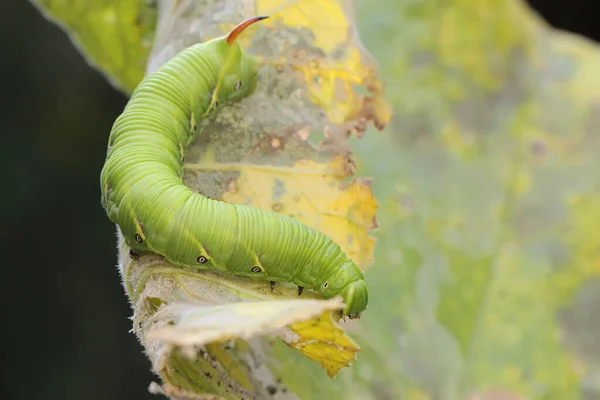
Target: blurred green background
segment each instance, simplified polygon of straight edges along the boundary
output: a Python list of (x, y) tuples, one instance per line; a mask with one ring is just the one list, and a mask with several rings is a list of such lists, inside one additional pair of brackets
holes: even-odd
[[(581, 234), (593, 234), (599, 207), (591, 200), (579, 206), (574, 225), (560, 225), (565, 210), (552, 202), (513, 202), (513, 209), (505, 209), (498, 186), (492, 175), (476, 174), (489, 167), (512, 174), (511, 167), (523, 161), (505, 157), (514, 143), (499, 136), (469, 138), (465, 133), (484, 135), (498, 128), (492, 123), (529, 98), (550, 98), (538, 80), (559, 81), (569, 61), (557, 58), (534, 79), (526, 80), (528, 69), (473, 71), (473, 81), (498, 76), (515, 85), (516, 98), (477, 97), (448, 109), (456, 77), (443, 68), (429, 69), (427, 55), (407, 61), (402, 58), (420, 35), (423, 24), (409, 24), (410, 20), (436, 19), (438, 3), (406, 0), (400, 8), (390, 0), (359, 1), (359, 25), (365, 44), (381, 64), (389, 98), (403, 114), (387, 130), (400, 151), (398, 159), (367, 162), (364, 154), (375, 154), (385, 142), (370, 142), (368, 137), (357, 143), (361, 174), (382, 176), (374, 184), (375, 193), (386, 193), (382, 211), (392, 210), (400, 222), (381, 239), (382, 249), (391, 249), (395, 240), (402, 239), (404, 252), (377, 254), (378, 260), (403, 258), (407, 268), (401, 275), (411, 285), (399, 304), (374, 305), (395, 315), (400, 307), (403, 316), (389, 321), (376, 339), (393, 341), (385, 334), (407, 332), (398, 338), (402, 356), (389, 362), (400, 366), (409, 387), (429, 387), (434, 394), (460, 383), (459, 375), (477, 383), (497, 373), (499, 382), (514, 382), (513, 388), (531, 390), (522, 374), (541, 375), (540, 382), (565, 379), (564, 387), (557, 385), (548, 399), (571, 393), (571, 371), (587, 370), (600, 359), (598, 339), (584, 332), (597, 332), (591, 307), (600, 298), (596, 285), (583, 285), (569, 274), (547, 275), (561, 284), (537, 280), (545, 265), (554, 263), (558, 271), (575, 253), (588, 258), (597, 251), (578, 238), (572, 227), (590, 227)], [(31, 4), (22, 0), (3, 0), (0, 5), (3, 87), (1, 165), (5, 171), (0, 202), (4, 287), (2, 399), (151, 399), (145, 388), (153, 378), (139, 344), (129, 330), (131, 313), (116, 271), (115, 232), (100, 206), (98, 178), (103, 162), (108, 131), (127, 100), (90, 67), (60, 28), (47, 21)], [(600, 25), (591, 0), (570, 2), (532, 1), (555, 26), (600, 39)], [(539, 369), (547, 361), (564, 357), (553, 345), (557, 338), (543, 311), (559, 306), (547, 303), (550, 291), (574, 291), (579, 301), (589, 305), (562, 312), (556, 317), (569, 327), (569, 349), (580, 356), (548, 367), (545, 373)], [(569, 180), (569, 201), (577, 201), (577, 187), (587, 191), (594, 176), (584, 169), (540, 169), (535, 172), (538, 198), (553, 198), (557, 180)], [(464, 323), (455, 315), (480, 315), (472, 307), (486, 301), (481, 291), (492, 290), (499, 299), (485, 314), (501, 322), (502, 342), (493, 347), (494, 334), (480, 337), (477, 349), (469, 339), (480, 321)], [(552, 155), (553, 142), (526, 137), (531, 155), (550, 154), (550, 165), (574, 162), (578, 152)], [(482, 216), (488, 210), (472, 199), (498, 204), (500, 218), (509, 218), (514, 233), (494, 225), (493, 233)], [(484, 360), (505, 358), (508, 366), (528, 347), (546, 351), (526, 355), (519, 368), (493, 370)], [(438, 279), (441, 297), (457, 299), (441, 303), (435, 322), (425, 318), (438, 292), (425, 296)], [(541, 269), (527, 268), (527, 277), (501, 268), (510, 257)], [(460, 134), (439, 122), (461, 114), (469, 128)], [(528, 175), (517, 173), (505, 182), (513, 194), (527, 186)], [(494, 37), (494, 24), (489, 22), (489, 39), (519, 36), (519, 20)], [(580, 124), (574, 109), (571, 124), (561, 117), (544, 122), (559, 129)], [(506, 279), (490, 280), (487, 266), (496, 263)], [(446, 364), (421, 362), (425, 356), (443, 353)], [(396, 181), (388, 180), (382, 171), (404, 168)], [(567, 105), (550, 102), (545, 110), (559, 114)], [(469, 28), (468, 2), (457, 16)], [(453, 282), (437, 272), (450, 268), (460, 280)], [(464, 61), (460, 47), (442, 57)], [(598, 398), (598, 392), (581, 386), (584, 398)], [(478, 265), (461, 275), (452, 265)], [(564, 247), (552, 240), (558, 234), (574, 246)], [(543, 64), (546, 44), (536, 39)], [(474, 187), (477, 197), (454, 189)], [(514, 296), (515, 286), (520, 294), (537, 291), (540, 296)], [(446, 328), (442, 332), (426, 324), (439, 322)], [(528, 123), (526, 106), (523, 118), (513, 124)], [(504, 53), (491, 65), (502, 65)], [(510, 305), (502, 308), (504, 292)], [(466, 204), (471, 214), (459, 214)], [(514, 250), (520, 245), (530, 250), (522, 252)], [(410, 243), (426, 236), (430, 241)], [(376, 315), (364, 320), (376, 324)], [(539, 232), (546, 232), (545, 240), (539, 240)], [(484, 58), (495, 55), (474, 52)], [(73, 246), (65, 253), (64, 242)], [(536, 328), (519, 332), (521, 326)], [(511, 348), (510, 337), (519, 344)], [(593, 164), (578, 160), (586, 168)], [(472, 45), (467, 36), (464, 47)], [(456, 225), (447, 230), (448, 221)]]

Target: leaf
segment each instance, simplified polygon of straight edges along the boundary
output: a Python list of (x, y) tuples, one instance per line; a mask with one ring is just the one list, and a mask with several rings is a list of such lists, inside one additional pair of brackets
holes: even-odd
[(169, 321), (169, 325), (155, 328), (148, 333), (148, 339), (157, 340), (179, 346), (201, 346), (208, 343), (224, 341), (236, 338), (248, 339), (254, 336), (262, 334), (274, 334), (292, 323), (316, 317), (325, 312), (343, 308), (343, 303), (338, 297), (330, 300), (288, 300), (253, 302), (245, 302), (212, 306), (196, 305), (189, 303), (174, 303), (158, 310), (154, 317), (159, 320)]
[(329, 377), (332, 378), (344, 367), (350, 366), (351, 362), (356, 359), (356, 354), (359, 350), (357, 344), (345, 334), (343, 330), (333, 321), (331, 313), (323, 313), (318, 318), (295, 323), (289, 326), (290, 334), (284, 335), (283, 339), (286, 344), (293, 348), (298, 350), (307, 357), (320, 363), (326, 370)]
[[(288, 213), (329, 234), (365, 269), (372, 261), (374, 242), (368, 232), (377, 226), (375, 214), (377, 208), (368, 179), (356, 179), (348, 139), (350, 135), (362, 136), (371, 121), (380, 130), (389, 120), (392, 112), (383, 97), (383, 85), (377, 80), (374, 65), (361, 47), (344, 5), (338, 2), (295, 4), (285, 1), (257, 4), (252, 10), (240, 2), (166, 1), (161, 6), (156, 40), (145, 68), (150, 73), (187, 45), (222, 34), (257, 9), (272, 16), (271, 20), (244, 33), (241, 44), (259, 60), (261, 83), (253, 97), (228, 108), (202, 126), (201, 133), (186, 152), (185, 183), (196, 191), (216, 199), (242, 203), (283, 213)], [(297, 298), (296, 287), (278, 284), (272, 292), (268, 282), (251, 281), (217, 273), (186, 271), (171, 266), (158, 256), (144, 255), (131, 259), (121, 237), (119, 269), (134, 310), (134, 329), (165, 386), (152, 388), (176, 398), (198, 398), (205, 395), (232, 398), (266, 397), (274, 387), (287, 385), (295, 377), (285, 368), (320, 364), (331, 378), (356, 358), (357, 346), (332, 319), (330, 312), (303, 324), (282, 317), (280, 309), (271, 305), (274, 299)], [(143, 59), (137, 45), (116, 39), (118, 33), (133, 37), (142, 31), (132, 27), (132, 15), (148, 8), (140, 3), (109, 1), (84, 6), (95, 22), (85, 25), (71, 18), (80, 5), (74, 3), (44, 3), (70, 30), (93, 60), (112, 78), (130, 91), (138, 77), (137, 63), (123, 75), (123, 59)], [(201, 302), (223, 321), (223, 325), (191, 332), (185, 324), (162, 328), (160, 339), (175, 342), (184, 338), (202, 347), (191, 358), (181, 348), (159, 343), (148, 332), (156, 327), (157, 310), (175, 303), (194, 304)], [(288, 324), (285, 340), (288, 356), (269, 355), (264, 348), (278, 347), (263, 336), (284, 323)], [(264, 320), (247, 321), (243, 312), (234, 319), (240, 325), (228, 323), (223, 316), (240, 307), (246, 312), (260, 308)], [(334, 34), (314, 18), (325, 10), (339, 23)], [(269, 371), (249, 366), (248, 358), (268, 360)], [(304, 293), (301, 308), (315, 304), (316, 293)], [(96, 13), (111, 15), (121, 9), (124, 18), (97, 18)], [(292, 362), (289, 353), (304, 354), (308, 359)], [(298, 12), (313, 16), (299, 25)], [(223, 343), (222, 338), (233, 338), (234, 349)], [(321, 369), (315, 384), (325, 375)], [(256, 303), (237, 303), (250, 300)]]
[[(357, 64), (355, 27), (340, 16), (348, 11), (336, 1), (253, 1), (243, 10), (223, 4), (217, 11), (165, 18), (163, 33), (178, 45), (154, 50), (149, 70), (173, 54), (192, 21), (213, 34), (257, 9), (274, 17), (266, 29), (246, 38), (244, 44), (263, 62), (261, 85), (271, 88), (215, 122), (189, 151), (190, 165), (205, 165), (206, 170), (187, 170), (186, 182), (216, 197), (248, 194), (255, 180), (272, 190), (274, 170), (259, 176), (256, 165), (274, 166), (285, 176), (302, 158), (323, 166), (352, 149), (361, 175), (376, 177), (371, 185), (380, 205), (375, 264), (365, 272), (369, 287), (373, 288), (369, 308), (357, 325), (345, 326), (360, 343), (362, 354), (351, 369), (345, 369), (332, 381), (324, 380), (314, 367), (286, 345), (273, 344), (274, 352), (267, 357), (254, 342), (232, 354), (220, 344), (201, 354), (197, 376), (173, 373), (180, 386), (167, 388), (175, 399), (186, 386), (194, 393), (219, 393), (234, 398), (248, 394), (269, 396), (271, 389), (279, 391), (278, 378), (300, 398), (342, 398), (473, 399), (499, 396), (514, 398), (593, 398), (600, 392), (597, 304), (600, 238), (595, 232), (600, 208), (598, 188), (598, 105), (600, 56), (596, 45), (548, 28), (520, 2), (493, 0), (483, 2), (418, 0), (358, 2), (356, 14), (364, 41), (382, 67), (395, 117), (386, 134), (347, 143), (348, 134), (364, 132), (363, 118), (386, 122), (391, 114), (376, 83), (369, 83), (369, 69)], [(192, 277), (149, 258), (125, 270), (124, 278), (139, 319), (155, 298), (209, 298), (217, 305), (240, 299), (233, 294), (268, 293), (268, 286), (233, 284), (209, 274)], [(258, 378), (239, 355), (251, 354), (279, 375)], [(251, 202), (271, 208), (270, 189), (252, 196)], [(98, 37), (77, 33), (84, 47), (93, 48)], [(233, 385), (234, 389), (219, 388), (217, 374)], [(356, 84), (374, 89), (362, 99)], [(76, 32), (94, 24), (70, 24)], [(239, 189), (226, 195), (230, 179)], [(190, 365), (180, 360), (169, 371)], [(291, 295), (294, 288), (277, 288)]]
[[(157, 346), (152, 342), (158, 342), (165, 346), (161, 356), (155, 363), (154, 368), (167, 378), (166, 385), (181, 386), (182, 382), (176, 379), (168, 380), (174, 375), (165, 371), (182, 356), (197, 361), (197, 347), (207, 346), (207, 351), (216, 357), (230, 360), (226, 364), (230, 366), (230, 375), (248, 388), (252, 386), (245, 376), (245, 370), (236, 367), (240, 360), (226, 352), (231, 346), (219, 348), (218, 343), (233, 342), (238, 347), (242, 347), (240, 339), (246, 341), (258, 336), (279, 334), (290, 346), (306, 354), (312, 359), (321, 363), (331, 377), (335, 376), (339, 370), (353, 361), (358, 348), (333, 321), (331, 311), (343, 309), (343, 302), (338, 297), (330, 300), (284, 300), (249, 302), (210, 306), (188, 303), (174, 303), (162, 306), (152, 317), (153, 324), (140, 333), (149, 346)], [(195, 366), (206, 373), (212, 376), (211, 368)], [(181, 367), (189, 363), (180, 362)]]
[(144, 0), (121, 0), (117, 1), (95, 0), (31, 0), (47, 17), (62, 27), (89, 62), (107, 77), (114, 86), (126, 92), (131, 92), (143, 78), (146, 67), (147, 58), (151, 48), (154, 36), (157, 16), (156, 2)]
[[(290, 300), (296, 293), (297, 288), (292, 285), (279, 285), (271, 292), (269, 282), (241, 279), (225, 276), (219, 273), (190, 271), (168, 265), (160, 256), (132, 259), (123, 270), (124, 282), (135, 312), (133, 320), (134, 331), (144, 346), (152, 362), (153, 370), (160, 375), (164, 386), (153, 385), (153, 391), (171, 393), (171, 398), (195, 398), (199, 395), (214, 395), (228, 398), (251, 397), (264, 397), (275, 388), (284, 389), (267, 369), (257, 375), (253, 369), (264, 363), (268, 355), (265, 351), (266, 344), (257, 345), (262, 341), (280, 334), (285, 326), (320, 314), (325, 310), (339, 309), (344, 305), (339, 299), (319, 300), (309, 291), (303, 294), (303, 298)], [(121, 243), (121, 259), (125, 258), (129, 248)], [(251, 368), (247, 359), (255, 360)], [(312, 340), (320, 340), (317, 334)]]
[[(391, 119), (391, 109), (383, 97), (382, 88), (376, 75), (375, 65), (357, 42), (352, 21), (348, 18), (349, 6), (343, 1), (330, 1), (326, 2), (314, 0), (296, 1), (266, 0), (256, 0), (258, 14), (272, 16), (266, 24), (271, 24), (283, 31), (293, 31), (295, 38), (288, 38), (298, 45), (281, 47), (281, 52), (270, 57), (264, 53), (257, 58), (269, 66), (286, 67), (290, 65), (302, 75), (306, 84), (312, 101), (327, 111), (330, 121), (335, 124), (357, 120), (357, 116), (364, 114), (365, 119), (372, 120), (377, 127), (383, 128)], [(354, 85), (363, 85), (372, 92), (373, 96), (358, 95)], [(284, 33), (275, 32), (283, 37)]]
[(381, 63), (395, 117), (386, 135), (353, 142), (359, 173), (374, 176), (373, 189), (379, 202), (376, 264), (366, 272), (369, 285), (378, 289), (362, 322), (367, 326), (386, 326), (381, 329), (365, 329), (353, 335), (362, 347), (360, 360), (352, 370), (365, 385), (374, 376), (367, 371), (386, 362), (386, 368), (378, 370), (377, 379), (389, 398), (472, 398), (493, 393), (510, 393), (511, 398), (592, 398), (600, 394), (598, 347), (591, 338), (600, 334), (600, 325), (594, 322), (593, 293), (598, 290), (600, 240), (593, 227), (600, 212), (598, 153), (600, 121), (597, 116), (600, 88), (596, 72), (600, 67), (599, 47), (580, 38), (551, 30), (520, 2), (491, 1), (475, 3), (456, 0), (445, 3), (426, 1), (387, 2), (380, 0), (361, 4), (357, 12), (366, 44)]

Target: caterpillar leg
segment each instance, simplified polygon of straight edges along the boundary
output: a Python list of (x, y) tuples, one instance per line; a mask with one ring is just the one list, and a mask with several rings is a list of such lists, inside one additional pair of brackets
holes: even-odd
[(298, 286), (298, 296), (299, 296), (303, 293), (304, 287), (300, 286)]
[(270, 286), (271, 292), (273, 292), (275, 285), (275, 281), (270, 281)]

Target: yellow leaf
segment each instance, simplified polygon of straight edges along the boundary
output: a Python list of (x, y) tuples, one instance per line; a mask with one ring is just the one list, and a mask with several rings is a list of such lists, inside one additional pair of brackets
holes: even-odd
[[(391, 119), (392, 109), (383, 96), (383, 87), (376, 77), (376, 69), (374, 63), (370, 61), (358, 41), (342, 1), (324, 1), (312, 0), (287, 2), (279, 0), (257, 0), (256, 5), (259, 14), (270, 15), (270, 21), (266, 24), (271, 24), (281, 36), (285, 36), (285, 30), (295, 28), (294, 37), (300, 36), (318, 49), (317, 53), (304, 45), (293, 47), (284, 47), (279, 57), (257, 56), (262, 63), (281, 68), (290, 65), (300, 73), (309, 90), (311, 100), (326, 111), (330, 120), (334, 123), (340, 124), (350, 122), (362, 124), (361, 120), (372, 120), (378, 129), (382, 129)], [(358, 94), (357, 86), (363, 86), (372, 93), (370, 95)]]
[(346, 18), (345, 12), (340, 2), (334, 1), (325, 1), (315, 0), (287, 2), (283, 2), (280, 0), (260, 0), (256, 2), (257, 4), (257, 10), (259, 15), (269, 15), (274, 19), (280, 20), (284, 24), (289, 27), (310, 29), (315, 35), (315, 45), (327, 52), (330, 52), (347, 40), (348, 34), (349, 21)]
[(283, 340), (291, 347), (299, 351), (307, 357), (321, 364), (331, 378), (335, 377), (340, 370), (344, 367), (350, 366), (351, 362), (356, 359), (356, 353), (361, 349), (352, 339), (345, 335), (344, 331), (333, 321), (331, 312), (323, 312), (320, 317), (306, 321), (295, 323), (289, 328), (293, 334), (283, 336)]

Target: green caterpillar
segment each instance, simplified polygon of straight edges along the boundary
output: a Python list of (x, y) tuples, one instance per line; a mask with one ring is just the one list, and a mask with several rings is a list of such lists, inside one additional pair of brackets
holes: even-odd
[(254, 92), (257, 84), (257, 67), (254, 60), (243, 53), (236, 39), (243, 29), (267, 17), (253, 17), (242, 22), (227, 35), (186, 49), (143, 80), (135, 90), (123, 112), (116, 120), (110, 134), (106, 160), (101, 175), (102, 203), (110, 220), (118, 225), (133, 255), (150, 252), (162, 255), (172, 264), (202, 270), (211, 269), (239, 276), (270, 281), (272, 289), (276, 282), (292, 282), (298, 286), (298, 296), (306, 286), (327, 298), (341, 295), (346, 305), (343, 313), (351, 318), (358, 317), (367, 306), (368, 294), (362, 272), (330, 238), (294, 219), (257, 208), (210, 199), (194, 192), (182, 182), (184, 150), (193, 138), (197, 127), (202, 119), (213, 115), (227, 103), (241, 100)]

